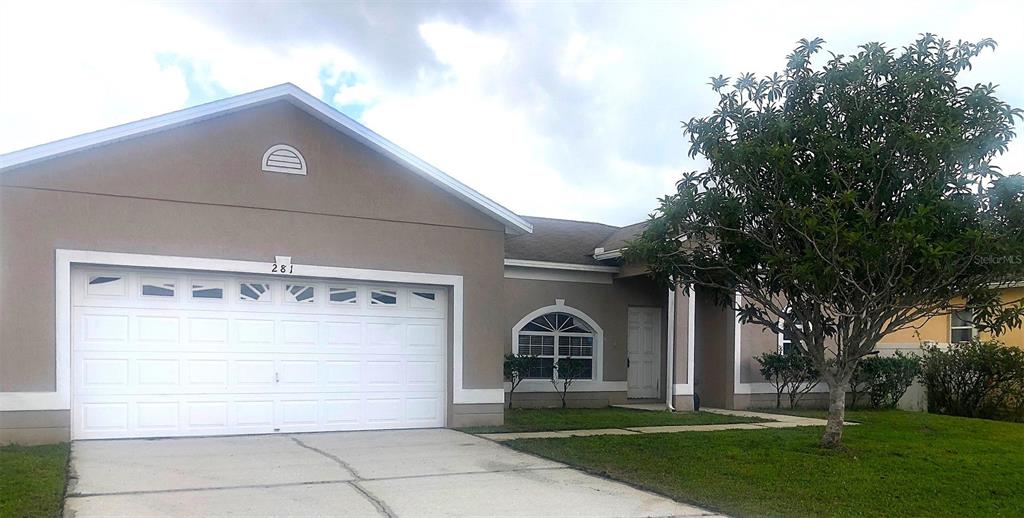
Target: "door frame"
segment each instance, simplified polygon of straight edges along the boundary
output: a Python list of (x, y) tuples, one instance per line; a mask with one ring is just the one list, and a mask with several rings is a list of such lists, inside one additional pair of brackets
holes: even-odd
[[(349, 280), (438, 285), (451, 288), (452, 356), (446, 369), (452, 381), (452, 388), (446, 396), (449, 404), (504, 404), (504, 389), (464, 389), (463, 372), (463, 316), (464, 300), (463, 277), (459, 275), (381, 270), (296, 264), (292, 263), (290, 256), (276, 256), (273, 262), (252, 261), (82, 250), (55, 249), (55, 390), (48, 392), (0, 392), (0, 411), (43, 410), (71, 410), (71, 266), (83, 264), (122, 267), (159, 268), (257, 274)], [(288, 274), (275, 273), (281, 265), (288, 265)]]
[[(627, 364), (626, 375), (627, 399), (645, 399), (658, 398), (661, 392), (664, 375), (664, 365), (662, 365), (662, 334), (663, 316), (664, 308), (657, 306), (650, 306), (632, 305), (627, 307), (626, 338), (626, 354)], [(629, 390), (629, 370), (628, 366), (630, 350), (629, 343), (629, 313), (634, 310), (649, 310), (656, 314), (657, 318), (657, 322), (655, 326), (655, 345), (654, 350), (655, 363), (654, 373), (655, 371), (657, 381), (653, 396), (631, 396)]]

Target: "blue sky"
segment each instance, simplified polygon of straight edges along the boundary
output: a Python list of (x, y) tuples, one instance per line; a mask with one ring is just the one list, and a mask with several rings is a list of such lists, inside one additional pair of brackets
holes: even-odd
[[(962, 82), (997, 82), (1002, 98), (1024, 108), (1024, 10), (1019, 2), (761, 2), (669, 2), (638, 4), (532, 3), (324, 3), (320, 2), (210, 3), (0, 3), (0, 152), (6, 152), (284, 82), (293, 82), (519, 214), (584, 219), (623, 225), (643, 219), (683, 173), (703, 166), (687, 157), (680, 122), (712, 111), (715, 98), (706, 85), (709, 75), (776, 72), (798, 38), (822, 36), (835, 53), (852, 53), (858, 44), (878, 40), (900, 47), (925, 31), (955, 39), (996, 38), (1000, 48), (981, 57)], [(1018, 139), (997, 163), (1009, 172), (1024, 170), (1024, 147)]]

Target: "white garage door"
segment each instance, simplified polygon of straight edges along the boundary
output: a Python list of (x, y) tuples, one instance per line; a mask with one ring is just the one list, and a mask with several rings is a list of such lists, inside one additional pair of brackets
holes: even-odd
[(444, 426), (445, 398), (446, 291), (437, 287), (361, 283), (312, 279), (76, 266), (72, 273), (73, 437), (78, 439), (430, 427)]

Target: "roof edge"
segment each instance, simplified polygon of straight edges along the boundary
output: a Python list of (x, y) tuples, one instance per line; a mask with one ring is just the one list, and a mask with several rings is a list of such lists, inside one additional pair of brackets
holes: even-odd
[(275, 86), (112, 127), (59, 140), (0, 155), (0, 174), (11, 169), (120, 141), (147, 135), (278, 100), (285, 100), (338, 130), (374, 149), (453, 195), (478, 208), (504, 224), (506, 233), (532, 233), (533, 225), (520, 216), (419, 158), (291, 83), (284, 83)]
[(584, 271), (610, 273), (619, 273), (621, 269), (619, 267), (600, 265), (591, 265), (533, 260), (515, 259), (504, 259), (504, 266), (558, 270)]

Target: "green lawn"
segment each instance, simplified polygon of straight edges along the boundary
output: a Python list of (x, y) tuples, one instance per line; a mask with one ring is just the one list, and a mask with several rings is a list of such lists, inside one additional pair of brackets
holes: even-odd
[(60, 516), (66, 480), (66, 473), (69, 451), (69, 444), (61, 444), (25, 447), (19, 446), (8, 446), (0, 447), (0, 517), (55, 517)]
[(464, 428), (460, 430), (471, 433), (526, 432), (543, 431), (633, 427), (642, 426), (717, 424), (757, 422), (764, 420), (758, 419), (723, 415), (704, 412), (682, 412), (672, 413), (607, 407), (598, 409), (505, 409), (505, 424), (501, 426), (485, 426)]
[(846, 427), (844, 451), (826, 452), (816, 446), (822, 429), (815, 427), (804, 428), (519, 440), (504, 443), (514, 448), (547, 457), (720, 512), (743, 516), (1024, 516), (1024, 424), (895, 411), (850, 412), (848, 417), (863, 424)]

